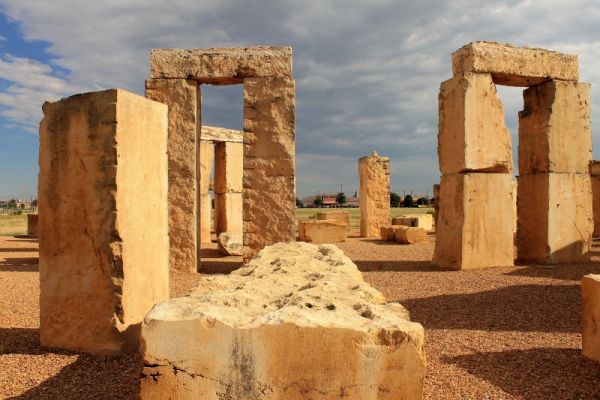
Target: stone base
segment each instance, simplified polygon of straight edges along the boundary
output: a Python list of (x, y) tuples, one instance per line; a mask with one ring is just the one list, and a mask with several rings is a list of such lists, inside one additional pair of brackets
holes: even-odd
[(583, 276), (581, 285), (582, 287), (582, 349), (583, 355), (593, 360), (600, 362), (600, 275), (590, 275)]
[(439, 202), (439, 215), (436, 230), (436, 243), (433, 262), (442, 267), (456, 269), (463, 269), (514, 265), (513, 222), (512, 185), (511, 174), (481, 173), (442, 175)]
[(330, 220), (321, 220), (299, 221), (299, 237), (301, 241), (317, 243), (332, 243), (345, 241), (347, 237), (347, 226), (334, 219)]

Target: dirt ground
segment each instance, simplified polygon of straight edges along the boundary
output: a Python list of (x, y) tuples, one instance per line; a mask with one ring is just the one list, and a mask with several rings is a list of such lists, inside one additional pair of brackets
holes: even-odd
[[(365, 279), (385, 294), (389, 301), (400, 301), (411, 313), (412, 319), (424, 325), (426, 334), (427, 373), (425, 383), (425, 399), (600, 399), (600, 365), (581, 357), (580, 314), (580, 278), (587, 273), (600, 273), (600, 258), (595, 256), (592, 263), (553, 267), (524, 266), (463, 271), (445, 271), (431, 264), (434, 236), (431, 243), (408, 246), (353, 237), (339, 245), (364, 273)], [(83, 354), (41, 349), (38, 341), (39, 289), (37, 240), (20, 237), (0, 237), (0, 398), (25, 399), (136, 399), (140, 358), (136, 353), (113, 359), (102, 359)], [(203, 266), (205, 273), (226, 273), (240, 263), (238, 258), (217, 259), (215, 249), (205, 249), (202, 254), (205, 259)], [(172, 296), (184, 295), (199, 280), (196, 274), (174, 274), (171, 280)]]

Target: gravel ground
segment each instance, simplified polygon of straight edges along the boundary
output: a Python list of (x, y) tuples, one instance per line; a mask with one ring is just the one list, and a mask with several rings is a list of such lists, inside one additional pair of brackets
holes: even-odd
[[(425, 382), (425, 399), (600, 399), (600, 365), (586, 360), (581, 355), (579, 279), (586, 273), (600, 273), (600, 258), (589, 264), (565, 265), (553, 268), (524, 266), (466, 271), (445, 271), (433, 266), (430, 261), (433, 250), (433, 235), (431, 243), (407, 246), (352, 237), (340, 246), (364, 273), (365, 279), (384, 293), (390, 301), (400, 301), (411, 313), (412, 319), (423, 324), (426, 332), (427, 375)], [(0, 398), (27, 399), (134, 399), (137, 395), (139, 356), (134, 353), (117, 358), (101, 359), (83, 354), (41, 349), (38, 342), (39, 303), (37, 241), (25, 238), (0, 237)], [(239, 258), (217, 259), (213, 248), (203, 250), (203, 271), (207, 273), (226, 272), (239, 265)], [(185, 295), (198, 281), (198, 274), (174, 273), (171, 280), (171, 296)]]

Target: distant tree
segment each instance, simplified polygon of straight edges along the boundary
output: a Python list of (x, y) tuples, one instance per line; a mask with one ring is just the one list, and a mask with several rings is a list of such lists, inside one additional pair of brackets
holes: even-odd
[(414, 206), (414, 202), (412, 196), (410, 195), (406, 195), (403, 201), (403, 206), (406, 207), (412, 207)]
[(430, 204), (430, 202), (429, 198), (425, 197), (420, 197), (422, 198), (417, 199), (416, 203), (417, 205), (426, 206)]
[(344, 193), (343, 192), (339, 192), (336, 197), (336, 202), (341, 206), (347, 202), (346, 197)]
[(301, 200), (297, 197), (296, 198), (296, 207), (303, 207), (303, 204)]
[(391, 192), (390, 195), (390, 206), (393, 207), (399, 207), (401, 199), (399, 195), (397, 193), (393, 192)]
[(317, 207), (322, 207), (323, 205), (323, 199), (321, 197), (317, 197), (313, 202), (314, 206)]
[(33, 207), (37, 207), (38, 202), (36, 198), (35, 200), (33, 200), (31, 204)]
[(16, 208), (17, 204), (16, 200), (14, 199), (10, 199), (12, 200), (9, 200), (8, 204), (8, 208)]

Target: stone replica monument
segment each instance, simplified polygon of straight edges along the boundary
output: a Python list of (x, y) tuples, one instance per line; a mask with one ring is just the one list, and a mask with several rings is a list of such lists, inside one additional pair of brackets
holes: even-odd
[(40, 126), (40, 137), (38, 198), (39, 202), (40, 340), (43, 346), (53, 347), (104, 355), (115, 355), (138, 347), (140, 324), (153, 305), (169, 298), (167, 172), (167, 106), (121, 90), (113, 90), (77, 95), (43, 106), (44, 116)]
[(600, 237), (600, 161), (594, 160), (590, 162), (590, 170), (592, 193), (592, 204), (594, 224), (593, 237)]
[(540, 49), (524, 48), (485, 42), (473, 42), (452, 54), (453, 78), (441, 84), (439, 99), (439, 124), (438, 149), (441, 177), (434, 262), (441, 266), (456, 269), (514, 265), (513, 239), (512, 152), (511, 136), (504, 124), (504, 109), (496, 93), (495, 84), (529, 87), (524, 91), (524, 109), (519, 114), (519, 159), (517, 253), (519, 259), (544, 263), (580, 261), (589, 259), (592, 228), (591, 189), (588, 165), (591, 157), (590, 104), (589, 84), (578, 82), (578, 57)]
[(583, 355), (600, 363), (600, 275), (595, 275), (591, 274), (583, 277), (581, 284), (582, 290), (582, 349)]
[[(295, 228), (295, 85), (292, 76), (292, 53), (290, 47), (253, 47), (248, 48), (176, 49), (156, 49), (151, 52), (151, 77), (146, 82), (146, 97), (168, 105), (169, 135), (168, 151), (169, 167), (169, 214), (170, 268), (195, 271), (199, 268), (198, 243), (198, 217), (204, 191), (198, 188), (203, 170), (201, 138), (200, 84), (226, 85), (244, 84), (243, 163), (243, 213), (244, 259), (248, 260), (267, 244), (294, 240)], [(229, 207), (225, 200), (223, 208)]]
[(425, 367), (423, 326), (410, 321), (408, 313), (399, 303), (386, 303), (384, 296), (365, 282), (356, 266), (334, 245), (315, 245), (298, 242), (275, 244), (264, 249), (248, 265), (225, 276), (205, 277), (196, 290), (186, 297), (172, 299), (157, 305), (148, 315), (142, 327), (144, 365), (140, 393), (142, 399), (263, 399), (268, 400), (341, 399), (421, 399)]
[(360, 185), (359, 192), (361, 221), (360, 219), (360, 235), (363, 237), (369, 237), (380, 238), (380, 227), (389, 225), (390, 219), (390, 162), (388, 157), (380, 157), (374, 150), (371, 155), (363, 157), (358, 160), (358, 168)]

